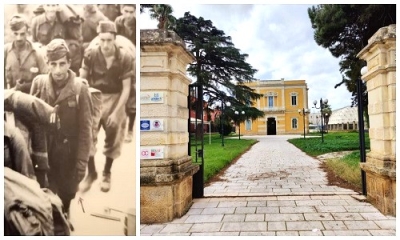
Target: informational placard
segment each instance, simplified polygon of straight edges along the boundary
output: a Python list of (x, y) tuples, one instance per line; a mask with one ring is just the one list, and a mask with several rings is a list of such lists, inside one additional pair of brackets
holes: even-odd
[(140, 150), (140, 158), (143, 159), (163, 159), (164, 157), (164, 146), (154, 146), (150, 147), (141, 147)]
[(164, 103), (164, 93), (162, 92), (141, 92), (140, 95), (140, 100), (141, 104), (151, 104)]
[(163, 131), (163, 119), (144, 119), (140, 120), (140, 130), (143, 131)]

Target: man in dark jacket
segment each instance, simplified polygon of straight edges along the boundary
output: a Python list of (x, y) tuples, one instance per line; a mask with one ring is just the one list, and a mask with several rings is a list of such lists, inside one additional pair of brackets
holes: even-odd
[(64, 39), (53, 39), (47, 46), (47, 54), (49, 69), (50, 73), (37, 76), (32, 83), (31, 94), (45, 101), (51, 106), (55, 108), (55, 115), (52, 121), (55, 121), (57, 126), (55, 130), (48, 135), (47, 139), (50, 170), (49, 175), (49, 181), (50, 189), (60, 197), (67, 213), (69, 209), (70, 202), (75, 196), (78, 189), (78, 184), (84, 177), (92, 141), (92, 104), (88, 87), (84, 82), (86, 80), (76, 77), (74, 72), (70, 70), (71, 59), (69, 50)]

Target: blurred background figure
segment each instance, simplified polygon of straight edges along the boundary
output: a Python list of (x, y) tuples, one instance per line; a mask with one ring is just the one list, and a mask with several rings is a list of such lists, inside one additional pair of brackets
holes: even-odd
[(133, 4), (123, 4), (122, 3), (121, 8), (122, 15), (116, 18), (115, 22), (117, 29), (117, 34), (123, 36), (127, 38), (136, 46), (136, 6)]
[(115, 21), (116, 18), (121, 15), (120, 8), (119, 4), (98, 4), (98, 7), (101, 12), (111, 21)]
[(71, 52), (72, 61), (71, 64), (71, 69), (77, 74), (79, 73), (79, 69), (83, 57), (82, 36), (82, 26), (83, 18), (79, 15), (77, 10), (71, 5), (47, 4), (43, 4), (44, 13), (37, 16), (32, 19), (32, 42), (38, 42), (45, 47), (52, 39), (61, 38), (65, 40)]
[(42, 55), (38, 53), (36, 49), (31, 42), (27, 39), (28, 35), (28, 25), (25, 16), (20, 14), (15, 14), (9, 21), (9, 27), (12, 33), (13, 41), (4, 45), (4, 49), (5, 57), (4, 55), (5, 65), (5, 74), (6, 78), (4, 82), (4, 89), (14, 88), (23, 92), (29, 93), (33, 78), (39, 74), (47, 73), (47, 66)]
[(85, 4), (83, 8), (84, 12), (83, 16), (84, 20), (82, 26), (83, 46), (85, 50), (90, 43), (97, 35), (97, 27), (100, 21), (104, 20), (108, 20), (108, 18), (98, 9), (97, 5), (93, 4)]

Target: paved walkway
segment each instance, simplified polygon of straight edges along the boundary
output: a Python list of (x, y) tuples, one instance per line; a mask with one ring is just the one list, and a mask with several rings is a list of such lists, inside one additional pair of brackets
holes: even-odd
[[(78, 192), (75, 198), (71, 203), (71, 221), (75, 229), (71, 234), (73, 236), (124, 236), (124, 224), (125, 217), (129, 213), (136, 215), (135, 205), (136, 207), (135, 155), (135, 146), (136, 136), (132, 142), (123, 144), (120, 157), (114, 161), (112, 168), (112, 183), (110, 191), (105, 193), (100, 190), (101, 175), (105, 162), (105, 158), (102, 152), (104, 144), (105, 133), (102, 129), (99, 134), (98, 149), (95, 162), (99, 177), (93, 184), (91, 189), (85, 193)], [(136, 219), (130, 218), (129, 226), (136, 226)], [(82, 198), (83, 208), (79, 202), (79, 198)], [(105, 216), (103, 217), (95, 217), (97, 216)]]
[(205, 197), (200, 199), (194, 199), (193, 204), (187, 214), (168, 223), (160, 224), (140, 224), (140, 236), (183, 235), (183, 236), (210, 235), (242, 236), (247, 235), (290, 236), (308, 235), (331, 236), (343, 235), (348, 236), (367, 236), (376, 235), (383, 236), (396, 235), (396, 217), (382, 215), (373, 205), (362, 201), (363, 196), (351, 190), (328, 185), (325, 173), (319, 167), (319, 161), (307, 155), (286, 141), (288, 138), (300, 136), (257, 136), (260, 142), (256, 144), (233, 165), (229, 167), (219, 181), (205, 188)]

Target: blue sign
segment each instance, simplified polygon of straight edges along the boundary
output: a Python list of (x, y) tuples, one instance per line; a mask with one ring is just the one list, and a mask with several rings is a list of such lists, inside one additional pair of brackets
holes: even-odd
[(143, 131), (149, 131), (150, 129), (150, 125), (151, 127), (150, 122), (150, 120), (140, 120), (140, 130)]

